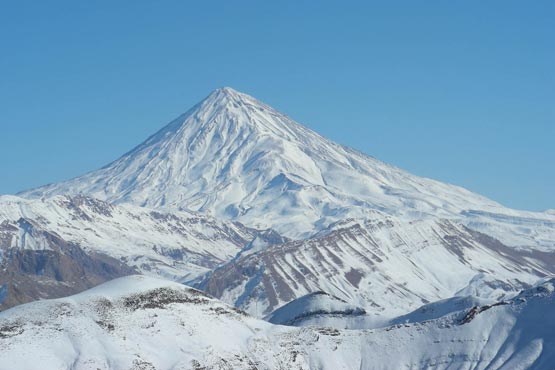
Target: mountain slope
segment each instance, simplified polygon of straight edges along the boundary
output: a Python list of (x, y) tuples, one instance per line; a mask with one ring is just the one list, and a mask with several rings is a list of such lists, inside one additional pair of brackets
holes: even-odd
[(139, 272), (180, 280), (197, 276), (232, 258), (258, 234), (256, 230), (247, 228), (238, 223), (218, 221), (195, 213), (179, 211), (167, 212), (129, 205), (113, 205), (93, 198), (80, 196), (71, 197), (59, 196), (46, 200), (29, 200), (11, 196), (0, 196), (0, 292), (0, 308), (4, 308), (33, 299), (59, 297), (80, 291), (115, 277)]
[(341, 219), (368, 217), (374, 210), (409, 219), (444, 217), (471, 220), (476, 228), (499, 238), (509, 245), (521, 246), (526, 245), (549, 247), (555, 246), (555, 216), (547, 213), (519, 212), (507, 209), (492, 201), (462, 188), (415, 176), (363, 154), (337, 144), (300, 125), (258, 100), (229, 88), (215, 90), (204, 100), (134, 149), (106, 167), (71, 180), (24, 192), (22, 196), (35, 198), (63, 194), (85, 194), (111, 202), (127, 202), (142, 206), (190, 209), (218, 217), (237, 220), (249, 226), (261, 229), (274, 228), (283, 235), (294, 238), (304, 238)]
[(301, 328), (278, 326), (254, 319), (193, 289), (171, 282), (140, 276), (132, 276), (113, 281), (78, 295), (58, 300), (35, 302), (0, 313), (0, 369), (74, 369), (147, 370), (192, 369), (416, 369), (527, 369), (550, 370), (555, 360), (554, 280), (550, 280), (522, 293), (515, 299), (485, 306), (477, 306), (431, 320), (371, 330), (337, 330), (326, 328)]
[(321, 291), (308, 294), (292, 301), (286, 304), (273, 312), (264, 319), (274, 324), (293, 326), (317, 326), (336, 327), (333, 323), (334, 319), (341, 322), (346, 321), (355, 320), (366, 316), (366, 310), (349, 304), (345, 301)]
[(390, 216), (376, 216), (371, 220), (348, 220), (334, 224), (328, 229), (307, 240), (289, 242), (269, 247), (256, 253), (238, 257), (191, 283), (201, 289), (256, 316), (262, 317), (285, 304), (307, 294), (322, 290), (351, 304), (363, 308), (369, 313), (387, 318), (405, 313), (426, 303), (459, 295), (479, 295), (483, 297), (499, 298), (523, 288), (544, 276), (555, 273), (555, 253), (510, 248), (490, 237), (448, 220), (402, 221)]

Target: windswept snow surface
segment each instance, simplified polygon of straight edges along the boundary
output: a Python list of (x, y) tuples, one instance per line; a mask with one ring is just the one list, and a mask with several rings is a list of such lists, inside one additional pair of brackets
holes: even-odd
[(156, 370), (205, 369), (421, 369), (525, 369), (552, 370), (555, 362), (555, 323), (554, 280), (548, 280), (510, 300), (464, 309), (432, 320), (400, 324), (372, 330), (339, 330), (320, 327), (299, 328), (273, 325), (250, 317), (200, 292), (179, 284), (143, 276), (132, 276), (118, 279), (72, 297), (22, 305), (0, 313), (0, 369), (53, 370), (65, 369)]
[(261, 229), (273, 228), (283, 235), (293, 238), (304, 238), (342, 219), (368, 217), (373, 209), (408, 220), (439, 217), (459, 219), (477, 229), (498, 238), (508, 245), (553, 248), (555, 244), (555, 215), (545, 212), (538, 213), (517, 211), (506, 208), (493, 201), (459, 187), (412, 175), (364, 154), (334, 143), (297, 123), (269, 106), (252, 97), (229, 88), (223, 88), (214, 91), (204, 100), (163, 128), (137, 147), (106, 167), (71, 180), (23, 192), (22, 196), (36, 198), (65, 194), (85, 194), (111, 202), (124, 202), (142, 206), (190, 209), (221, 218), (237, 220), (249, 226)]

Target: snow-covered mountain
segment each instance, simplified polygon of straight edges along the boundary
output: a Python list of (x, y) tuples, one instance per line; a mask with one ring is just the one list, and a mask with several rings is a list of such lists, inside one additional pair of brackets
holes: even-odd
[[(359, 152), (337, 144), (300, 125), (258, 100), (229, 88), (219, 89), (128, 153), (107, 166), (74, 179), (0, 198), (0, 309), (31, 300), (70, 295), (113, 278), (140, 273), (188, 283), (218, 298), (211, 298), (183, 285), (149, 277), (127, 276), (70, 298), (31, 303), (0, 313), (0, 368), (132, 369), (291, 368), (308, 369), (435, 368), (494, 369), (521, 366), (548, 370), (555, 359), (553, 279), (528, 290), (537, 280), (555, 273), (555, 213), (516, 211), (459, 187), (415, 176)], [(277, 324), (297, 325), (303, 328), (275, 325), (251, 317), (233, 306)]]
[(0, 369), (53, 370), (63, 369), (158, 370), (195, 369), (421, 369), (526, 369), (551, 370), (555, 361), (555, 311), (554, 280), (548, 280), (510, 300), (453, 311), (447, 310), (444, 316), (425, 321), (404, 323), (373, 330), (340, 330), (328, 328), (279, 326), (255, 319), (200, 292), (175, 283), (141, 276), (132, 276), (112, 281), (73, 297), (25, 304), (0, 313)]
[(304, 238), (344, 218), (362, 218), (372, 216), (372, 209), (406, 219), (420, 219), (432, 217), (456, 218), (513, 246), (555, 247), (555, 215), (510, 210), (490, 200), (459, 187), (416, 176), (333, 142), (304, 127), (260, 101), (229, 88), (222, 88), (211, 93), (207, 98), (163, 128), (137, 147), (106, 167), (71, 180), (23, 192), (22, 196), (36, 198), (67, 194), (84, 194), (111, 202), (124, 202), (142, 206), (189, 209), (220, 218), (237, 220), (248, 226), (262, 229), (273, 228), (283, 235), (294, 238)]
[[(115, 277), (140, 272), (151, 275), (158, 275), (177, 280), (189, 279), (211, 270), (218, 265), (229, 260), (257, 235), (257, 230), (247, 228), (238, 223), (221, 221), (191, 212), (179, 211), (167, 212), (129, 205), (113, 205), (93, 198), (81, 196), (58, 196), (45, 200), (29, 200), (12, 196), (0, 196), (0, 293), (0, 309), (33, 299), (59, 297), (80, 291)], [(271, 230), (260, 235), (272, 235)]]
[(391, 216), (376, 216), (372, 219), (360, 220), (346, 220), (335, 224), (311, 238), (300, 241), (292, 241), (262, 249), (253, 254), (240, 255), (191, 284), (228, 303), (236, 306), (258, 317), (262, 317), (285, 304), (307, 294), (322, 290), (349, 303), (363, 308), (376, 318), (388, 318), (405, 313), (429, 302), (460, 295), (473, 295), (498, 299), (527, 287), (541, 277), (555, 273), (555, 253), (509, 247), (491, 237), (449, 220), (402, 221)]

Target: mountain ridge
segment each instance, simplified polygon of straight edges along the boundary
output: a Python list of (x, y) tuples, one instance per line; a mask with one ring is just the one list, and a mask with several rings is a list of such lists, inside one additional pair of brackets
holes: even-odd
[(290, 241), (261, 250), (253, 254), (244, 254), (187, 283), (204, 291), (257, 317), (261, 317), (309, 293), (322, 290), (349, 303), (363, 308), (375, 319), (395, 316), (426, 303), (459, 295), (473, 295), (485, 298), (499, 299), (529, 286), (542, 277), (555, 274), (555, 253), (509, 247), (491, 237), (448, 220), (403, 221), (390, 216), (376, 217), (372, 219), (345, 221), (302, 241)]

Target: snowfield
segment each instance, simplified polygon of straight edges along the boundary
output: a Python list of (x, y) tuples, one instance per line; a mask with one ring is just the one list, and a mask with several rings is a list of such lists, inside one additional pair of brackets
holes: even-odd
[(547, 280), (509, 300), (452, 312), (447, 311), (444, 316), (425, 321), (408, 322), (373, 330), (340, 330), (315, 326), (300, 328), (274, 325), (251, 317), (200, 292), (176, 283), (143, 276), (132, 276), (112, 281), (72, 297), (26, 304), (0, 313), (0, 369), (54, 370), (65, 369), (111, 369), (115, 370), (144, 369), (154, 370), (199, 369), (421, 369), (552, 369), (555, 358), (554, 280)]

